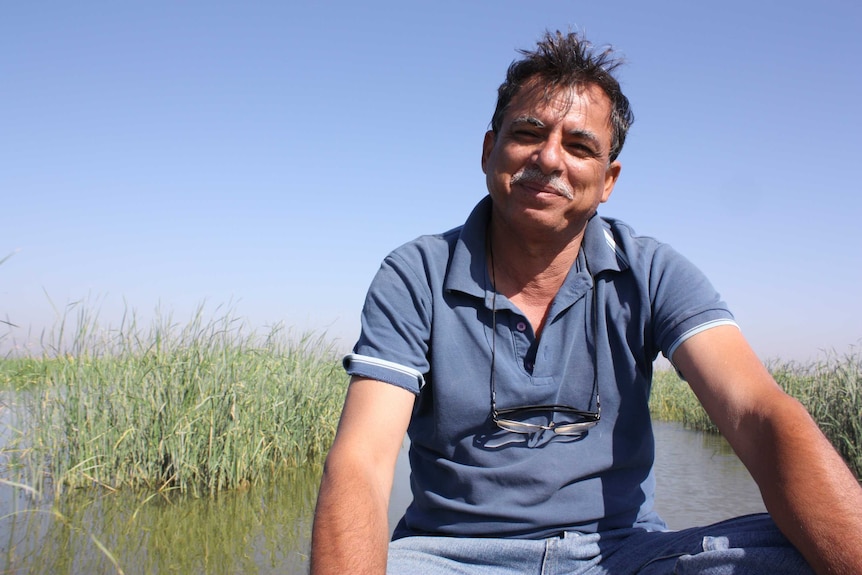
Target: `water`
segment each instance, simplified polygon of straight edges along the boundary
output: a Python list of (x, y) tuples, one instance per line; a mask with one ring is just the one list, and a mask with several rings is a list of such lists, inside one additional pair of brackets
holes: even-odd
[[(26, 494), (0, 482), (0, 573), (76, 575), (124, 572), (129, 575), (200, 574), (297, 574), (306, 573), (311, 521), (320, 468), (298, 470), (270, 486), (223, 494), (208, 500), (128, 493), (98, 495), (80, 493), (57, 504), (34, 507)], [(745, 469), (720, 438), (683, 429), (677, 424), (655, 423), (658, 454), (656, 468), (658, 485), (657, 508), (672, 529), (713, 522), (732, 516), (764, 510), (758, 491)], [(408, 471), (405, 449), (398, 461), (389, 520), (392, 527), (409, 502)]]
[[(62, 575), (91, 575), (116, 573), (161, 575), (170, 574), (298, 574), (307, 572), (312, 512), (321, 471), (319, 467), (292, 472), (272, 485), (198, 499), (161, 494), (107, 493), (103, 491), (94, 498), (92, 493), (75, 492), (57, 502), (3, 517), (0, 521), (0, 573)], [(22, 511), (30, 502), (18, 492), (13, 503)], [(0, 498), (8, 509), (10, 487), (0, 486)]]
[(656, 500), (656, 509), (672, 530), (708, 524), (739, 515), (766, 511), (760, 493), (748, 472), (721, 436), (684, 429), (680, 424), (656, 422), (654, 426), (657, 453), (655, 466), (657, 487)]

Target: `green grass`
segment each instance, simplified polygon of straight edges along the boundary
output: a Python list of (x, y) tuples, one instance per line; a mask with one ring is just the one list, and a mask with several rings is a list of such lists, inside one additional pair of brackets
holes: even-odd
[[(862, 400), (862, 354), (853, 353), (842, 357), (831, 355), (820, 361), (807, 364), (788, 362), (772, 362), (768, 367), (773, 376), (783, 389), (798, 400), (806, 407), (827, 437), (858, 477), (862, 477)], [(717, 430), (686, 383), (678, 378), (673, 370), (655, 372), (650, 407), (654, 418), (667, 421), (680, 421), (689, 428), (713, 432)]]
[[(126, 487), (160, 491), (173, 490), (198, 496), (265, 481), (286, 469), (320, 462), (334, 437), (347, 381), (329, 341), (312, 333), (295, 336), (278, 326), (261, 336), (230, 315), (206, 320), (201, 310), (184, 325), (160, 314), (144, 329), (133, 315), (125, 317), (119, 328), (101, 329), (94, 315), (82, 306), (73, 322), (65, 317), (44, 342), (42, 356), (0, 358), (0, 434), (0, 473), (6, 480), (30, 486), (37, 492), (96, 486), (114, 490)], [(768, 366), (780, 385), (804, 404), (858, 477), (862, 470), (862, 356), (857, 354), (806, 365), (778, 363)], [(671, 371), (656, 372), (650, 405), (654, 418), (680, 422), (693, 429), (717, 432), (688, 386)]]
[(7, 408), (14, 413), (7, 417), (7, 441), (2, 453), (6, 476), (41, 491), (50, 485), (57, 492), (67, 488), (99, 486), (113, 490), (124, 487), (173, 490), (200, 496), (259, 482), (287, 468), (320, 461), (334, 437), (347, 380), (329, 343), (321, 336), (305, 334), (295, 338), (279, 327), (260, 337), (231, 316), (206, 321), (200, 311), (185, 325), (174, 323), (169, 316), (157, 318), (146, 330), (139, 327), (134, 317), (125, 319), (119, 329), (102, 330), (85, 310), (80, 313), (70, 337), (63, 321), (42, 358), (11, 358), (0, 361), (0, 385), (6, 385)]

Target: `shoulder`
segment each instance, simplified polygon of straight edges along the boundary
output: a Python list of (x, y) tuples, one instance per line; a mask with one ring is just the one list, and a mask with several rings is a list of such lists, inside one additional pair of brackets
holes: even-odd
[(440, 257), (452, 251), (459, 237), (463, 226), (458, 226), (442, 233), (426, 234), (419, 236), (414, 239), (402, 244), (390, 252), (388, 257), (393, 256), (405, 258), (411, 258), (418, 254), (433, 258)]
[(629, 224), (619, 219), (610, 217), (600, 217), (597, 222), (600, 226), (604, 242), (615, 256), (621, 268), (629, 268), (636, 274), (649, 273), (657, 269), (662, 269), (668, 266), (687, 265), (687, 260), (676, 250), (670, 245), (650, 235), (640, 234)]
[(621, 271), (628, 271), (632, 280), (649, 294), (651, 301), (664, 300), (675, 302), (692, 297), (713, 301), (717, 297), (717, 293), (709, 280), (699, 267), (669, 244), (647, 235), (638, 234), (631, 226), (617, 219), (611, 218), (602, 218), (603, 233), (608, 244), (616, 255)]
[(453, 258), (457, 260), (459, 265), (466, 265), (475, 255), (483, 252), (487, 222), (490, 215), (491, 205), (490, 197), (485, 196), (473, 209), (463, 224), (442, 233), (423, 235), (398, 247), (389, 254), (388, 259), (399, 260), (415, 265), (430, 266), (440, 269), (445, 269)]
[(435, 269), (445, 269), (455, 249), (462, 227), (460, 226), (442, 233), (422, 235), (397, 247), (388, 254), (384, 260), (384, 265), (399, 267), (406, 267), (417, 271), (422, 270), (427, 273)]
[(621, 241), (641, 247), (659, 244), (662, 242), (651, 236), (640, 234), (629, 224), (617, 218), (611, 217), (600, 217), (599, 219), (605, 229), (610, 231), (613, 235)]

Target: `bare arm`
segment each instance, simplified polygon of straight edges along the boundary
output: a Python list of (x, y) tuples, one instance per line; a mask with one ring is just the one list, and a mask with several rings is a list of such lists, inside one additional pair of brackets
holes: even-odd
[(756, 356), (736, 327), (724, 326), (708, 330), (694, 336), (682, 344), (674, 355), (674, 361), (722, 433), (726, 437), (757, 483), (767, 508), (778, 526), (804, 556), (818, 574), (862, 574), (862, 489), (854, 476), (800, 403), (783, 392)]
[(345, 574), (385, 574), (389, 534), (387, 512), (396, 459), (411, 416), (415, 396), (406, 390), (378, 381), (353, 377), (350, 384), (335, 439), (326, 461), (315, 514), (312, 537), (311, 575)]

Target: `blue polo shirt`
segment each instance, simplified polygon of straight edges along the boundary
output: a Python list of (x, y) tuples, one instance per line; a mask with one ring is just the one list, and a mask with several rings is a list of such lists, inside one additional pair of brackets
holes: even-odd
[[(343, 360), (348, 373), (380, 380), (409, 390), (417, 396), (409, 428), (412, 501), (392, 537), (423, 534), (461, 536), (538, 538), (565, 531), (591, 532), (636, 526), (654, 530), (666, 527), (654, 511), (654, 442), (648, 407), (653, 362), (660, 351), (670, 359), (677, 346), (693, 334), (716, 325), (734, 323), (733, 317), (703, 274), (669, 246), (636, 234), (622, 221), (594, 216), (587, 225), (580, 253), (552, 304), (540, 340), (522, 312), (500, 293), (495, 296), (486, 265), (485, 239), (492, 201), (486, 195), (462, 226), (438, 235), (422, 236), (387, 255), (370, 287), (362, 313), (362, 332), (353, 352)], [(491, 351), (493, 348), (497, 409), (527, 405), (561, 404), (595, 412), (594, 380), (601, 398), (601, 421), (585, 435), (570, 442), (549, 432), (525, 436), (502, 431), (490, 419)]]

